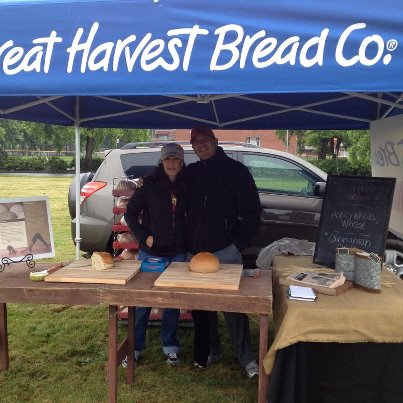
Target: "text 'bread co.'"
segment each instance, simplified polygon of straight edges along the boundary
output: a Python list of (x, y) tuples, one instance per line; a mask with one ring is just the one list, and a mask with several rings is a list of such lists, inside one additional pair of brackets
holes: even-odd
[[(130, 73), (136, 69), (151, 71), (158, 69), (169, 71), (181, 70), (186, 72), (191, 68), (194, 49), (205, 46), (205, 38), (215, 36), (209, 62), (210, 71), (227, 70), (233, 68), (244, 69), (247, 63), (258, 69), (263, 69), (275, 64), (304, 67), (323, 66), (325, 51), (333, 56), (337, 65), (346, 68), (359, 64), (366, 66), (381, 64), (388, 65), (392, 59), (392, 53), (398, 46), (393, 38), (384, 38), (363, 22), (348, 25), (338, 37), (333, 49), (327, 49), (330, 29), (325, 27), (309, 38), (301, 39), (297, 34), (280, 39), (270, 35), (270, 27), (252, 32), (246, 32), (242, 26), (237, 24), (228, 24), (219, 27), (212, 32), (198, 25), (168, 30), (165, 34), (157, 37), (150, 32), (140, 35), (132, 33), (123, 38), (100, 43), (98, 36), (102, 29), (100, 22), (93, 22), (90, 27), (78, 27), (70, 44), (57, 34), (57, 30), (52, 30), (48, 36), (33, 38), (31, 48), (25, 48), (11, 38), (0, 44), (0, 64), (4, 75), (14, 75), (20, 73), (49, 73), (52, 69), (52, 59), (55, 49), (61, 48), (65, 59), (65, 69), (67, 73), (77, 72), (112, 71), (125, 70)], [(354, 54), (347, 55), (344, 49), (353, 46)]]

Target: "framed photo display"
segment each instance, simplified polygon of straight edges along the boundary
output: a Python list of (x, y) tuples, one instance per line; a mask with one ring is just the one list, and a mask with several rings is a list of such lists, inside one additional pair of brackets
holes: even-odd
[(48, 197), (42, 196), (40, 197), (14, 198), (0, 198), (0, 258), (4, 258), (15, 259), (22, 258), (28, 254), (32, 254), (34, 259), (51, 257), (55, 256), (53, 235), (49, 208)]

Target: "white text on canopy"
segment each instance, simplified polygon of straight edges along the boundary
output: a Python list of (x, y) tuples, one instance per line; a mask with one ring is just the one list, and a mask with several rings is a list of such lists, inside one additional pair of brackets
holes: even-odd
[[(212, 54), (198, 54), (198, 60), (206, 60), (211, 71), (220, 71), (237, 68), (242, 69), (249, 68), (264, 69), (274, 65), (300, 66), (304, 68), (319, 67), (332, 60), (324, 58), (325, 51), (334, 56), (334, 63), (345, 69), (359, 64), (365, 66), (373, 66), (381, 63), (388, 66), (392, 59), (391, 53), (397, 48), (398, 44), (394, 39), (385, 40), (381, 35), (371, 32), (363, 22), (350, 25), (337, 37), (331, 40), (334, 49), (329, 49), (330, 28), (325, 27), (315, 35), (303, 39), (296, 35), (281, 39), (269, 35), (269, 31), (263, 29), (248, 35), (241, 25), (229, 24), (218, 27), (214, 32), (215, 40), (212, 44), (208, 43), (210, 32), (198, 25), (172, 29), (159, 37), (149, 32), (140, 37), (134, 34), (112, 41), (100, 42), (98, 37), (101, 29), (99, 22), (94, 22), (88, 31), (81, 27), (77, 29), (69, 46), (62, 48), (63, 39), (53, 29), (48, 37), (41, 37), (32, 40), (32, 46), (20, 46), (10, 39), (0, 44), (0, 64), (5, 76), (31, 72), (48, 74), (52, 72), (52, 56), (57, 53), (57, 66), (65, 64), (66, 73), (78, 72), (82, 73), (100, 71), (107, 72), (126, 71), (131, 73), (136, 69), (149, 72), (159, 69), (170, 71), (180, 70), (187, 71), (192, 67), (192, 57), (198, 44), (204, 53), (211, 49)], [(63, 59), (67, 53), (67, 60)], [(199, 45), (203, 41), (203, 47)]]

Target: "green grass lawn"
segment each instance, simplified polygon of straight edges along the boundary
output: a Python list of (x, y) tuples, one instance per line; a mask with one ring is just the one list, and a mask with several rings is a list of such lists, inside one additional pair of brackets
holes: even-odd
[[(107, 402), (107, 390), (104, 375), (104, 366), (107, 359), (107, 306), (80, 306), (8, 304), (8, 318), (10, 369), (0, 373), (0, 401), (9, 403), (22, 402)], [(257, 380), (248, 380), (244, 371), (235, 361), (223, 320), (220, 315), (220, 331), (223, 347), (223, 361), (201, 372), (192, 370), (192, 350), (193, 328), (180, 327), (178, 336), (182, 346), (181, 365), (176, 368), (168, 367), (162, 354), (158, 327), (150, 327), (147, 336), (147, 347), (137, 369), (135, 385), (125, 384), (125, 373), (123, 369), (119, 370), (118, 402), (159, 402), (163, 403), (178, 402), (223, 402), (240, 403), (257, 402)], [(0, 175), (0, 198), (7, 198), (48, 195), (49, 199), (56, 254), (52, 261), (64, 261), (74, 259), (75, 248), (71, 240), (67, 198), (68, 188), (72, 177), (37, 177)], [(253, 350), (258, 353), (258, 315), (250, 315)], [(126, 329), (121, 326), (121, 338)]]

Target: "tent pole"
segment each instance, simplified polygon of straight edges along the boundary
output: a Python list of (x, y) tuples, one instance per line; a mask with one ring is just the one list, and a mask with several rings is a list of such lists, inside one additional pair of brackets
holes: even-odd
[(75, 203), (76, 215), (76, 234), (75, 238), (76, 250), (76, 260), (80, 259), (80, 245), (81, 241), (80, 226), (80, 189), (81, 191), (80, 182), (80, 127), (79, 104), (79, 97), (76, 97), (75, 100), (75, 163), (75, 178), (76, 176), (75, 185), (75, 190), (76, 198)]

